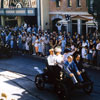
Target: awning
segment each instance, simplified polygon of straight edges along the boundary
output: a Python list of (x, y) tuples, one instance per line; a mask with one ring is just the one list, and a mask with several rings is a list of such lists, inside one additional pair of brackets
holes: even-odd
[(58, 23), (63, 24), (68, 24), (68, 21), (65, 19), (61, 19), (63, 20), (59, 20)]
[(91, 26), (98, 26), (98, 23), (92, 20), (93, 21), (90, 21), (86, 22), (86, 25)]

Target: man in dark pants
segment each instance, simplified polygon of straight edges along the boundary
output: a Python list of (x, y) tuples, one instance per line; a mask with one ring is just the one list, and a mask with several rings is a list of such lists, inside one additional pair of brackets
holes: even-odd
[(80, 72), (81, 70), (81, 72), (84, 71), (83, 65), (82, 62), (81, 56), (77, 53), (74, 57), (74, 61)]
[(86, 81), (90, 80), (88, 76), (88, 75), (83, 67), (83, 63), (82, 62), (81, 56), (77, 53), (74, 57), (74, 61), (78, 69), (82, 76), (83, 79), (84, 77), (84, 82), (86, 79)]
[(82, 79), (81, 73), (77, 67), (74, 61), (72, 56), (70, 56), (69, 55), (68, 60), (65, 64), (64, 69), (68, 75), (72, 80), (75, 85), (76, 83), (77, 85), (78, 81), (75, 76), (76, 74), (78, 78), (81, 83), (83, 82), (83, 77)]
[(50, 55), (47, 57), (46, 62), (46, 66), (47, 72), (44, 74), (47, 74), (50, 80), (54, 80), (55, 79), (54, 76), (55, 78), (54, 71), (54, 70), (56, 66), (56, 60), (54, 52), (54, 49), (53, 48), (49, 50)]

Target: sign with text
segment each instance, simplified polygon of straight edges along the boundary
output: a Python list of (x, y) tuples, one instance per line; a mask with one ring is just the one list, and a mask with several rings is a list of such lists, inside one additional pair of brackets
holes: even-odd
[[(36, 0), (3, 0), (3, 8), (36, 8), (37, 7)], [(2, 5), (0, 4), (0, 6)], [(1, 2), (0, 2), (1, 3)], [(1, 7), (0, 7), (1, 8)]]

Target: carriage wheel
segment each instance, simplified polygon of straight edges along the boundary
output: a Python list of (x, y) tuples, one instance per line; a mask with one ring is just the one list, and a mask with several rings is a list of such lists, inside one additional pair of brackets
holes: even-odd
[(70, 97), (69, 92), (66, 86), (65, 85), (60, 83), (61, 84), (58, 84), (55, 86), (56, 92), (58, 95), (60, 99), (61, 100), (71, 100)]
[(43, 76), (40, 74), (36, 76), (35, 79), (35, 84), (38, 89), (43, 90), (45, 86), (44, 79), (43, 81)]

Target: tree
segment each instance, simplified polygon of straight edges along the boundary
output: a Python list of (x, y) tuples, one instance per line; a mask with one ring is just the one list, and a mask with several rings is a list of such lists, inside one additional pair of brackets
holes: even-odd
[(87, 0), (88, 6), (88, 12), (93, 15), (93, 16), (98, 23), (98, 30), (100, 33), (100, 0)]

